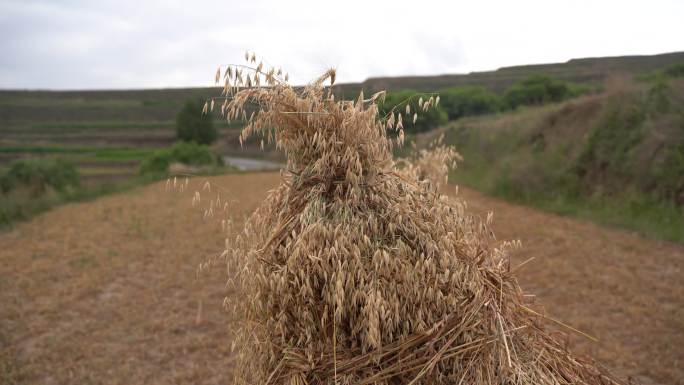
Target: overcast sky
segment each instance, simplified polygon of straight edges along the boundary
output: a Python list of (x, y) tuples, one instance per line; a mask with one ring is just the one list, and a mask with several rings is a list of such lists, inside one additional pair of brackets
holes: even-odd
[(0, 88), (82, 89), (210, 86), (218, 64), (241, 63), (245, 50), (255, 51), (271, 64), (283, 66), (295, 83), (304, 83), (330, 67), (338, 68), (338, 82), (360, 81), (372, 76), (460, 73), (494, 69), (508, 65), (566, 61), (570, 58), (660, 53), (684, 50), (684, 0), (651, 0), (535, 1), (517, 0), (487, 1), (432, 0), (394, 1), (360, 0), (316, 1), (251, 0), (247, 1), (61, 0), (0, 0)]

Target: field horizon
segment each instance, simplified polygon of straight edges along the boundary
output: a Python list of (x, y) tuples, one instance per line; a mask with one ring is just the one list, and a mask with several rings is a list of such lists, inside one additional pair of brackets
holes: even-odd
[[(370, 92), (383, 89), (389, 91), (405, 89), (413, 89), (421, 91), (432, 91), (442, 88), (472, 85), (484, 85), (494, 90), (498, 90), (532, 73), (537, 74), (541, 73), (556, 76), (560, 79), (582, 83), (600, 81), (613, 72), (638, 73), (652, 71), (684, 60), (684, 51), (671, 51), (654, 54), (637, 54), (572, 58), (562, 62), (551, 62), (533, 63), (500, 67), (488, 70), (477, 70), (461, 73), (446, 73), (414, 75), (410, 74), (391, 76), (372, 76), (360, 82), (342, 82), (335, 85), (336, 91), (358, 90), (363, 89)], [(31, 88), (0, 88), (0, 92), (71, 93), (93, 93), (185, 91), (191, 93), (200, 90), (217, 90), (215, 86), (200, 87), (184, 86), (170, 86), (168, 87), (144, 87), (51, 89)]]

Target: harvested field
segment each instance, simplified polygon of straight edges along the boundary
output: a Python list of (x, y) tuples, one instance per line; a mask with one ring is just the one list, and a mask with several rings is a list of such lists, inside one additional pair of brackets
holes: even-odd
[(673, 243), (653, 241), (625, 231), (611, 229), (517, 205), (486, 196), (473, 190), (459, 189), (462, 196), (476, 212), (494, 211), (494, 229), (499, 239), (520, 238), (524, 247), (514, 255), (513, 266), (532, 258), (518, 273), (523, 289), (536, 295), (551, 316), (599, 339), (599, 344), (574, 335), (571, 341), (577, 349), (608, 365), (620, 377), (634, 376), (644, 384), (684, 384), (684, 281), (680, 278), (684, 268), (684, 247)]
[[(191, 195), (207, 178), (192, 181), (186, 193), (165, 192), (163, 183), (81, 204), (66, 204), (0, 235), (0, 382), (51, 384), (83, 383), (112, 384), (225, 383), (230, 371), (227, 317), (222, 313), (223, 271), (217, 268), (203, 280), (195, 281), (195, 266), (208, 255), (223, 249), (223, 237), (216, 221), (203, 221), (202, 213), (190, 206)], [(536, 294), (550, 315), (600, 339), (599, 344), (572, 337), (579, 350), (593, 355), (620, 376), (636, 376), (645, 384), (681, 384), (684, 377), (684, 283), (680, 276), (684, 267), (684, 246), (646, 240), (634, 235), (517, 206), (467, 190), (460, 192), (477, 212), (495, 211), (494, 227), (499, 239), (520, 238), (525, 248), (515, 254), (513, 265), (535, 256), (519, 273), (522, 287)], [(255, 173), (208, 178), (214, 184), (226, 189), (238, 218), (252, 210), (279, 181), (276, 173)]]

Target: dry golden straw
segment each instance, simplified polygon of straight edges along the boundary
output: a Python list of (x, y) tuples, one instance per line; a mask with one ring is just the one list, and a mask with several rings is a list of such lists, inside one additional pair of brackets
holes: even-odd
[(216, 99), (228, 120), (244, 119), (248, 122), (241, 137), (257, 134), (286, 152), (288, 162), (280, 184), (248, 220), (242, 232), (227, 241), (223, 255), (228, 273), (228, 285), (235, 290), (225, 305), (242, 317), (233, 343), (236, 348), (235, 382), (239, 384), (615, 384), (619, 382), (591, 361), (574, 356), (543, 327), (544, 316), (530, 309), (510, 268), (508, 251), (516, 242), (496, 243), (488, 226), (491, 218), (484, 221), (467, 213), (465, 202), (438, 194), (438, 187), (458, 155), (447, 147), (421, 152), (414, 160), (394, 162), (391, 151), (395, 141), (387, 136), (387, 127), (396, 130), (396, 142), (403, 142), (403, 121), (415, 120), (413, 113), (420, 113), (439, 103), (435, 97), (418, 100), (419, 112), (399, 105), (387, 117), (379, 117), (376, 102), (384, 97), (384, 92), (354, 101), (336, 101), (329, 86), (336, 79), (333, 69), (303, 88), (292, 88), (280, 70), (266, 70), (253, 54), (246, 54), (248, 66), (230, 66), (217, 73), (217, 81), (224, 77), (224, 97)]

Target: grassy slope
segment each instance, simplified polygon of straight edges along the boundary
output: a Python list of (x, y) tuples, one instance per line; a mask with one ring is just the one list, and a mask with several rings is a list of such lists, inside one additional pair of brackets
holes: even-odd
[(636, 230), (653, 237), (684, 242), (684, 212), (681, 207), (684, 189), (684, 82), (672, 82), (664, 92), (667, 107), (663, 108), (661, 95), (654, 94), (652, 86), (628, 85), (602, 95), (587, 97), (556, 105), (524, 109), (495, 116), (465, 119), (453, 123), (445, 130), (447, 142), (456, 146), (466, 160), (451, 177), (457, 182), (497, 196), (560, 213)]

